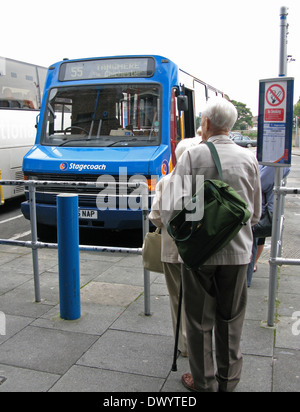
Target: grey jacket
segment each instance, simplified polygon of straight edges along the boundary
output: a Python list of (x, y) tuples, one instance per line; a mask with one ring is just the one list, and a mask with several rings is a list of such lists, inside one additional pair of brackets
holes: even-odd
[[(208, 140), (215, 144), (217, 150), (221, 161), (224, 181), (234, 188), (239, 195), (246, 201), (251, 214), (251, 218), (248, 223), (226, 247), (207, 261), (206, 265), (244, 265), (249, 264), (251, 258), (252, 250), (253, 238), (251, 226), (257, 224), (261, 216), (261, 186), (259, 168), (258, 163), (253, 153), (249, 150), (238, 146), (226, 135), (212, 137)], [(162, 193), (163, 206), (161, 212), (162, 223), (166, 226), (172, 217), (180, 210), (184, 200), (189, 200), (196, 190), (196, 176), (202, 176), (206, 179), (220, 179), (216, 168), (208, 147), (203, 142), (199, 145), (187, 150), (182, 156), (176, 167), (172, 173), (173, 177), (178, 176), (184, 181), (184, 176), (191, 176), (192, 185), (185, 185), (181, 187), (177, 184), (172, 184), (170, 179)]]

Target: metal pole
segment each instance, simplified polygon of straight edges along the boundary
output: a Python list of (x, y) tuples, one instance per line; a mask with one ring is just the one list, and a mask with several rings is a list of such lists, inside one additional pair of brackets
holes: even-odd
[(277, 291), (278, 270), (278, 266), (276, 260), (278, 257), (279, 251), (279, 247), (281, 224), (281, 216), (282, 212), (281, 207), (281, 195), (278, 190), (281, 184), (283, 172), (283, 168), (276, 168), (275, 173), (275, 188), (274, 205), (273, 216), (272, 239), (271, 247), (270, 268), (269, 292), (268, 311), (268, 326), (272, 327), (274, 326)]
[(69, 320), (75, 320), (81, 318), (80, 291), (80, 275), (79, 236), (78, 201), (78, 195), (67, 194), (57, 195), (57, 220), (58, 242), (59, 276), (60, 315), (62, 319)]
[(35, 189), (34, 185), (29, 185), (29, 193), (30, 215), (31, 232), (32, 242), (32, 249), (33, 269), (34, 279), (35, 297), (35, 301), (39, 304), (41, 301), (40, 285), (39, 272), (38, 249), (37, 245), (38, 241), (37, 234), (37, 227), (36, 208), (36, 204)]
[(288, 259), (282, 258), (278, 257), (274, 263), (275, 263), (279, 266), (285, 265), (294, 266), (299, 266), (300, 264), (300, 259)]
[[(268, 326), (273, 327), (275, 320), (275, 312), (277, 291), (278, 269), (277, 259), (281, 253), (280, 245), (281, 237), (281, 227), (282, 209), (281, 194), (279, 190), (281, 186), (281, 182), (283, 177), (283, 170), (280, 166), (275, 169), (275, 177), (274, 192), (275, 190), (274, 203), (273, 217), (272, 238), (270, 264), (269, 296), (268, 309)], [(288, 7), (281, 7), (280, 12), (280, 50), (279, 73), (279, 77), (287, 77), (287, 31), (288, 25), (287, 23)]]
[[(143, 227), (143, 239), (144, 241), (146, 235), (149, 231), (150, 230), (149, 223), (149, 189), (147, 185), (145, 184), (141, 184), (142, 190), (142, 205)], [(150, 272), (144, 268), (144, 312), (145, 316), (151, 316), (150, 299), (150, 291), (151, 287), (150, 276)]]
[(282, 77), (287, 76), (287, 36), (288, 22), (287, 24), (288, 8), (286, 7), (281, 7), (280, 12), (280, 59), (279, 72), (279, 76)]

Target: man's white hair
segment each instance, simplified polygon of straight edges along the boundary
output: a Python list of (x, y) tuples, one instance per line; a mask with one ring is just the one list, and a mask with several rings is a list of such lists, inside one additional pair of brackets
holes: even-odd
[(238, 118), (238, 114), (237, 110), (233, 104), (226, 99), (221, 97), (214, 97), (209, 100), (202, 114), (202, 118), (208, 118), (211, 122), (214, 127), (223, 130), (227, 131), (231, 131)]

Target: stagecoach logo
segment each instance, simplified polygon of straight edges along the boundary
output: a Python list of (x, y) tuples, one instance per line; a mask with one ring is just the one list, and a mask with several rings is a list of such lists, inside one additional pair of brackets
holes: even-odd
[(106, 169), (106, 165), (104, 164), (92, 164), (74, 163), (70, 163), (64, 162), (60, 164), (60, 170), (62, 171), (71, 170), (75, 170), (80, 172), (85, 171), (105, 171)]
[(68, 169), (68, 163), (64, 162), (60, 165), (60, 170), (65, 171)]
[(169, 174), (169, 164), (167, 160), (164, 160), (162, 164), (162, 175), (165, 176)]

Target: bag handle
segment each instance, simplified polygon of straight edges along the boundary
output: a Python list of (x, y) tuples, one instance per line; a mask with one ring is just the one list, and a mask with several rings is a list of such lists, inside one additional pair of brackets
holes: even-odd
[(217, 151), (215, 145), (211, 142), (205, 141), (207, 142), (205, 142), (208, 147), (210, 151), (218, 172), (221, 181), (222, 180), (223, 182), (223, 173), (220, 159)]

